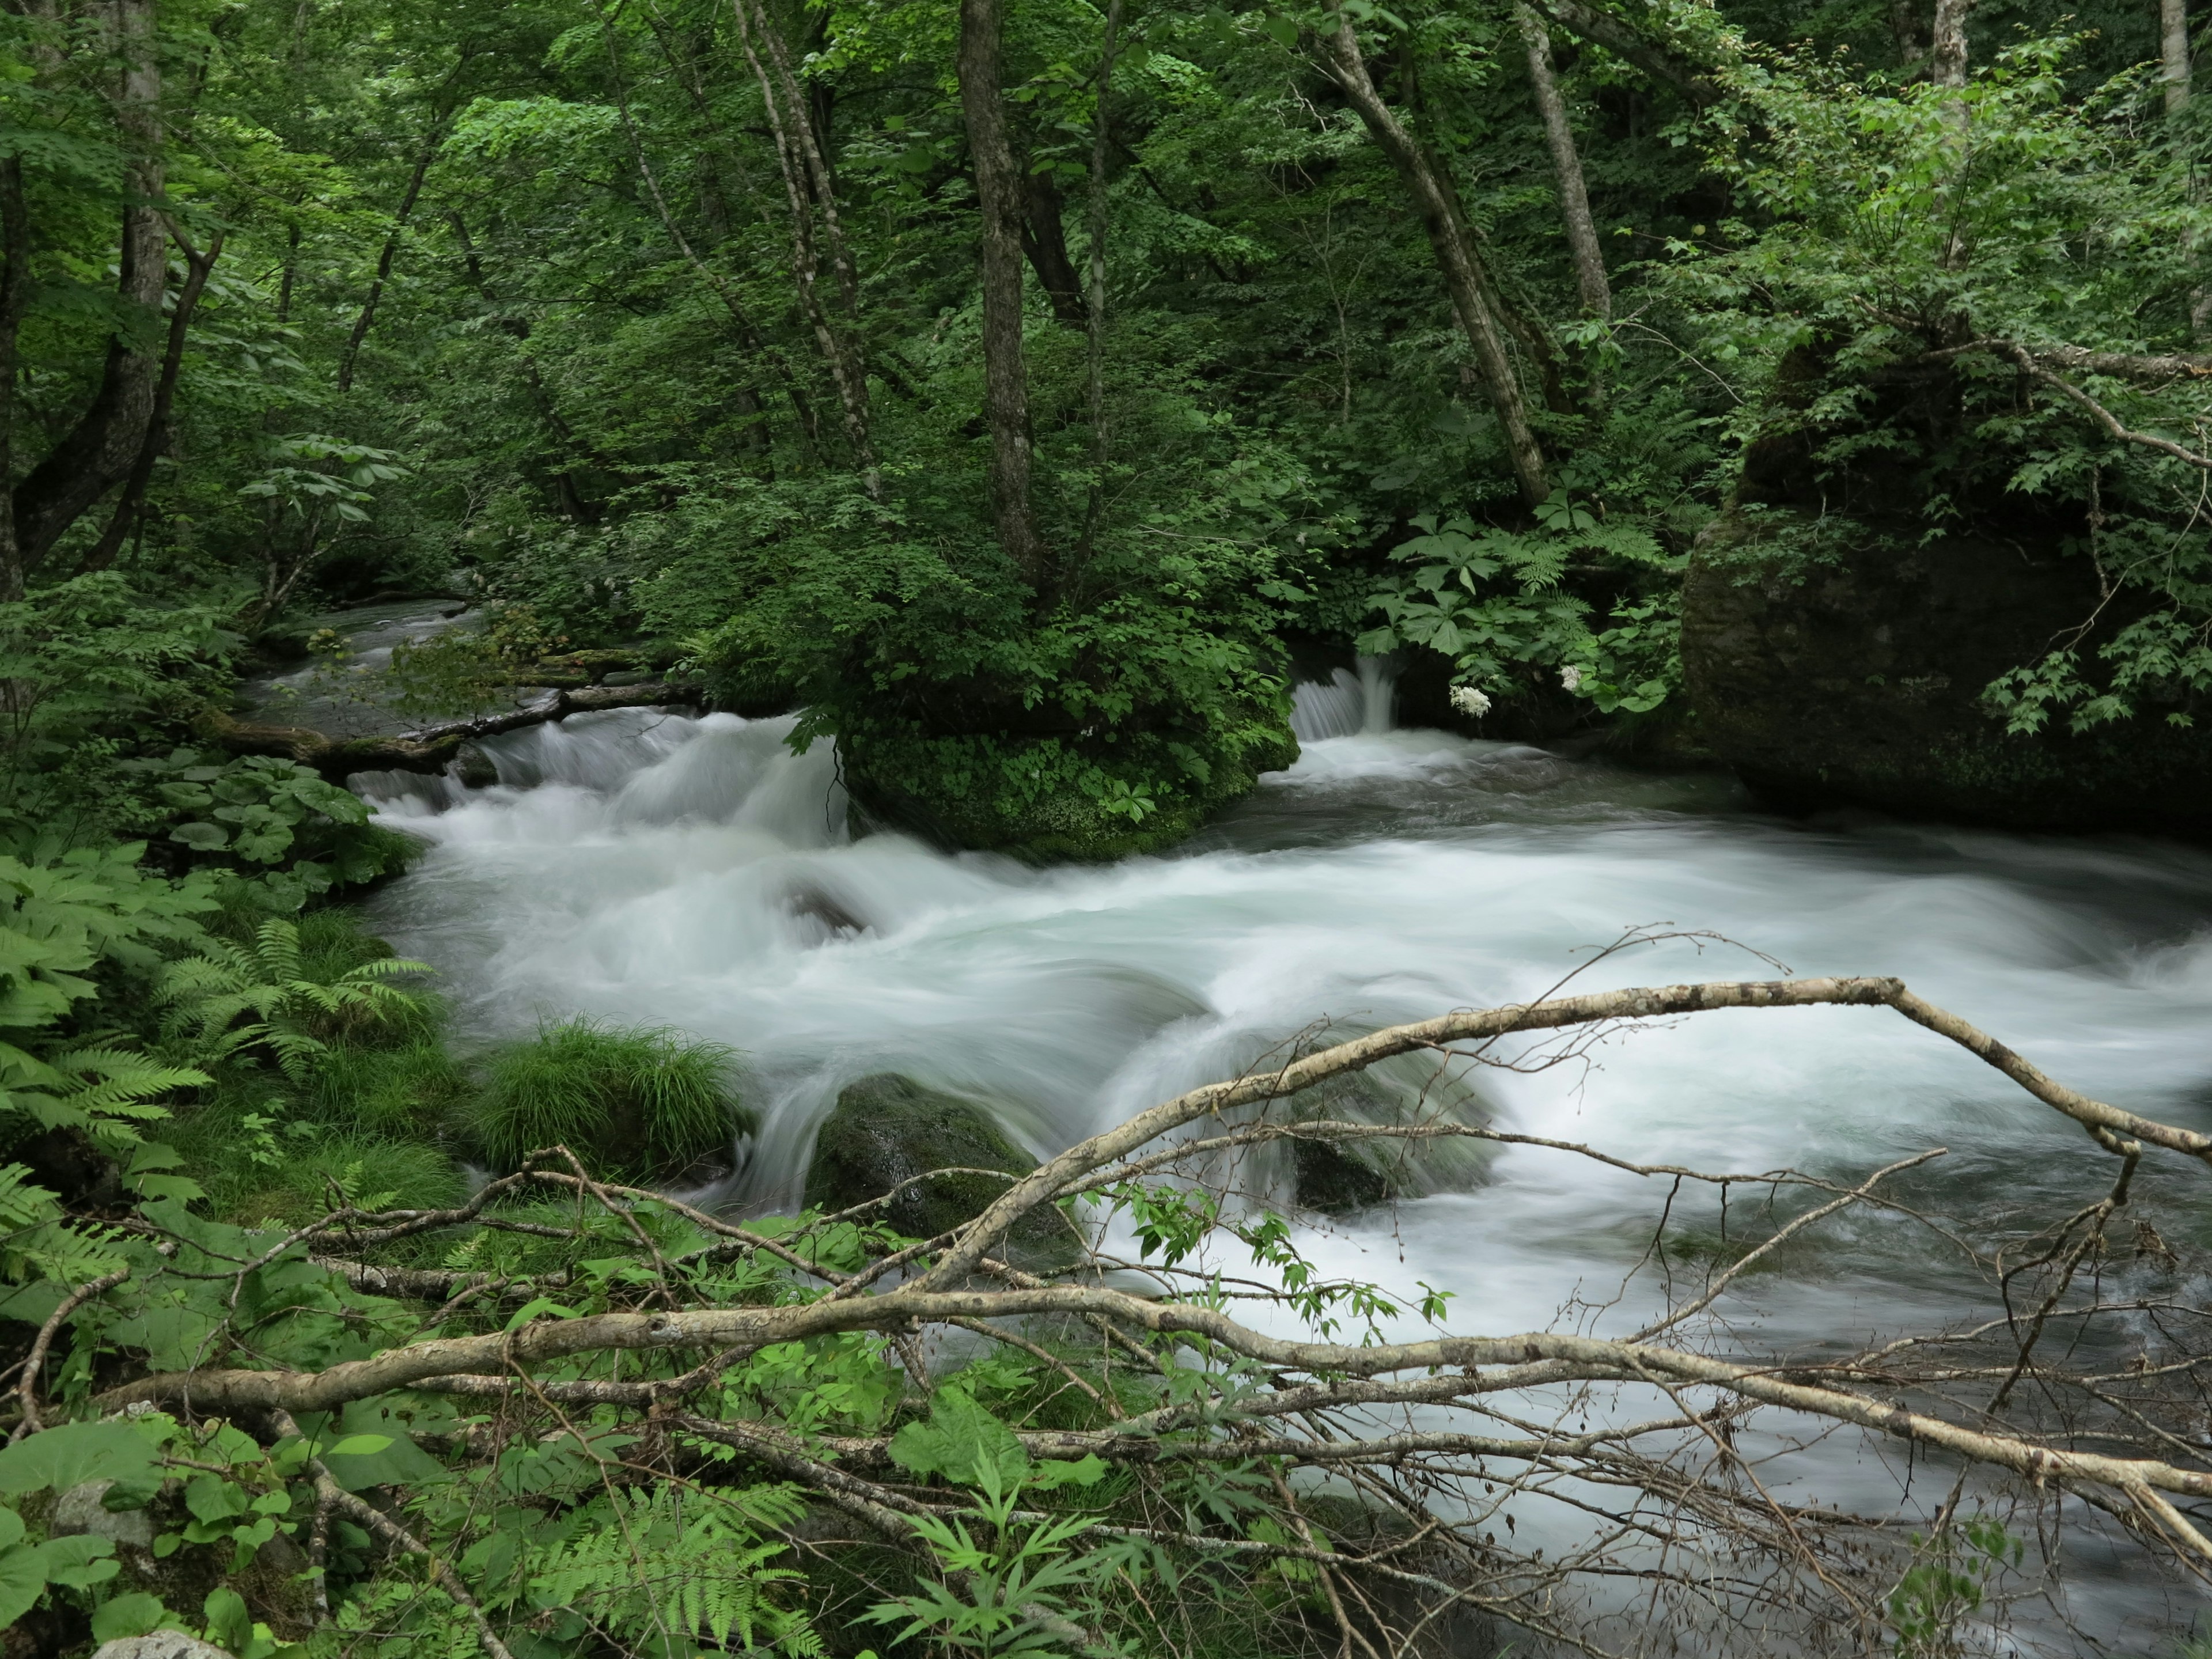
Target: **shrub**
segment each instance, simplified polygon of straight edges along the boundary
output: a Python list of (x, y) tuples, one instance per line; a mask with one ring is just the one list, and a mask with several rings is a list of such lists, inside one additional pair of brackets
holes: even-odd
[(726, 1074), (735, 1051), (667, 1028), (615, 1025), (583, 1018), (542, 1025), (536, 1039), (507, 1047), (492, 1055), (472, 1115), (475, 1136), (484, 1155), (498, 1166), (513, 1166), (532, 1150), (564, 1144), (596, 1173), (638, 1180), (667, 1176), (727, 1148), (734, 1133), (752, 1123), (727, 1085)]

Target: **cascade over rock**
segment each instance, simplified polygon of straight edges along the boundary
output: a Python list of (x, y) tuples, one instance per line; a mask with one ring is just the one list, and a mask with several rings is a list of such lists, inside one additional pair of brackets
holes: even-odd
[[(936, 1237), (978, 1214), (1006, 1190), (1007, 1182), (971, 1171), (995, 1170), (1016, 1176), (1036, 1167), (1036, 1161), (1010, 1139), (982, 1103), (925, 1086), (901, 1074), (883, 1073), (844, 1087), (818, 1133), (805, 1183), (805, 1204), (834, 1212), (900, 1189), (882, 1212), (882, 1218), (899, 1232), (917, 1237)], [(1033, 1249), (1062, 1237), (1066, 1224), (1054, 1211), (1029, 1215), (1012, 1230), (1015, 1243)], [(915, 1180), (939, 1170), (970, 1171)]]

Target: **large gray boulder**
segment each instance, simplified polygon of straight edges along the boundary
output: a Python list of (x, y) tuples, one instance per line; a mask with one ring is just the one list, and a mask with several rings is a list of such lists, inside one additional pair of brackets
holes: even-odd
[[(1853, 802), (1910, 815), (1966, 818), (2026, 828), (2114, 829), (2193, 835), (2212, 834), (2212, 731), (2171, 725), (2162, 707), (2078, 736), (2067, 732), (2063, 713), (2037, 735), (2012, 734), (1984, 703), (1985, 688), (2006, 671), (2037, 661), (2099, 611), (2100, 597), (2093, 565), (2050, 537), (2039, 541), (1947, 538), (1928, 541), (1845, 520), (1815, 526), (1792, 509), (1732, 510), (1706, 532), (1692, 558), (1684, 592), (1680, 655), (1698, 739), (1766, 799), (1793, 811)], [(2079, 647), (2085, 662), (2127, 614), (2126, 599), (2105, 607), (2097, 631)]]

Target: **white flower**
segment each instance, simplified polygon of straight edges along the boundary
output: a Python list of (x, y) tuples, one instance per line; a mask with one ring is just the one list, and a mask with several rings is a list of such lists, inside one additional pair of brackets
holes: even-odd
[(1564, 689), (1571, 693), (1579, 691), (1583, 676), (1583, 669), (1580, 665), (1568, 664), (1562, 667), (1559, 673), (1560, 682)]
[(1449, 700), (1453, 708), (1469, 716), (1478, 718), (1486, 714), (1492, 708), (1491, 699), (1480, 690), (1469, 685), (1458, 685), (1450, 689)]

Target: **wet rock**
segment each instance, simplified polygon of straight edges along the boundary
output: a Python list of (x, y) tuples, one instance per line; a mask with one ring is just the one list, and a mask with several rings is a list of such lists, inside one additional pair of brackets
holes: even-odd
[[(981, 1174), (928, 1175), (933, 1170), (956, 1169), (998, 1170), (1016, 1176), (1035, 1168), (1036, 1161), (1008, 1138), (983, 1102), (924, 1086), (902, 1075), (884, 1073), (845, 1087), (818, 1133), (805, 1189), (807, 1206), (835, 1211), (884, 1195), (909, 1182), (880, 1213), (899, 1232), (916, 1237), (933, 1237), (972, 1218), (1006, 1190), (1008, 1182)], [(1073, 1237), (1056, 1209), (1031, 1213), (1012, 1231), (1013, 1244), (1026, 1252), (1056, 1247)]]
[[(2097, 575), (2087, 558), (2062, 552), (2057, 538), (1949, 537), (1928, 543), (1853, 520), (1816, 521), (1790, 509), (1728, 514), (1702, 537), (1686, 580), (1680, 654), (1700, 739), (1765, 797), (1790, 811), (1855, 802), (1908, 815), (1975, 819), (2019, 827), (2212, 834), (2212, 731), (2174, 727), (2160, 707), (2078, 736), (2063, 730), (2014, 735), (1982, 702), (1985, 687), (2006, 671), (2037, 661), (2099, 611)], [(2076, 647), (2085, 659), (2130, 617), (2125, 596), (2105, 608), (2095, 634)]]
[(1346, 1151), (1340, 1142), (1301, 1136), (1291, 1139), (1296, 1199), (1299, 1207), (1334, 1215), (1346, 1214), (1380, 1206), (1398, 1195), (1386, 1176)]
[(465, 787), (474, 789), (489, 787), (498, 783), (499, 776), (495, 763), (486, 751), (475, 744), (464, 743), (456, 751), (447, 768), (448, 774)]

